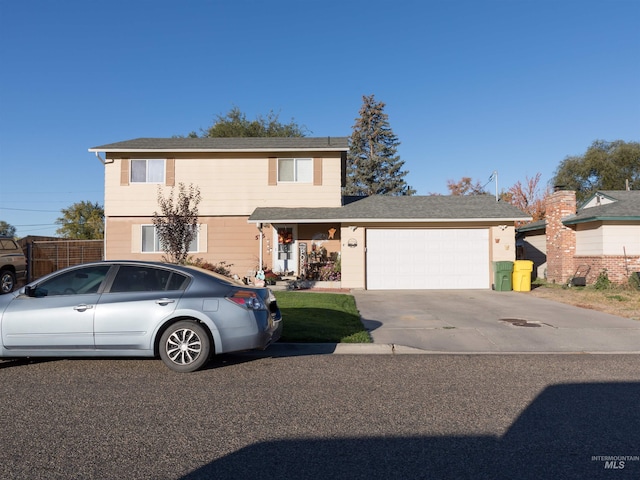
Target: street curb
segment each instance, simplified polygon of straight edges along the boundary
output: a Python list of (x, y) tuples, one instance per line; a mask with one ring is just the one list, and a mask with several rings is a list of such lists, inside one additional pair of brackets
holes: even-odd
[(435, 355), (604, 355), (608, 354), (613, 355), (639, 355), (640, 351), (514, 351), (460, 351), (426, 350), (397, 344), (333, 343), (275, 343), (263, 350), (253, 350), (238, 353), (242, 355), (265, 357), (281, 357), (315, 355)]

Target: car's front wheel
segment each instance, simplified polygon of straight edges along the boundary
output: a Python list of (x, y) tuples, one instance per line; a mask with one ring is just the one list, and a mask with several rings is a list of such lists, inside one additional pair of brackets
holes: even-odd
[(14, 273), (9, 270), (2, 270), (0, 273), (0, 293), (3, 294), (9, 293), (13, 291), (15, 287), (16, 283), (16, 278)]
[(197, 370), (203, 366), (209, 359), (211, 348), (211, 343), (208, 335), (204, 328), (194, 321), (180, 321), (172, 325), (165, 331), (161, 337), (159, 347), (159, 353), (162, 360), (170, 369), (179, 372), (192, 372)]

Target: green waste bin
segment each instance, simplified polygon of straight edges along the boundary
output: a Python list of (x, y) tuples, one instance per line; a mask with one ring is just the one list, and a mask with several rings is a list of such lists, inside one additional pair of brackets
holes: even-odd
[(512, 291), (512, 282), (513, 262), (509, 261), (499, 261), (497, 262), (493, 262), (494, 278), (494, 289), (497, 291)]
[(518, 260), (514, 262), (513, 279), (513, 291), (531, 291), (531, 279), (533, 268), (533, 262), (529, 260)]

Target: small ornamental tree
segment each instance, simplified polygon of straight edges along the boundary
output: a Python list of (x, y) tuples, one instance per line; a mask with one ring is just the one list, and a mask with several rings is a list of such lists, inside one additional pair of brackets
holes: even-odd
[(201, 199), (200, 189), (191, 183), (188, 188), (182, 182), (178, 186), (178, 195), (176, 200), (173, 187), (169, 196), (165, 198), (159, 186), (157, 200), (161, 213), (154, 212), (153, 221), (161, 248), (165, 254), (165, 261), (177, 264), (183, 264), (187, 262), (190, 244), (197, 235), (198, 219), (198, 205)]

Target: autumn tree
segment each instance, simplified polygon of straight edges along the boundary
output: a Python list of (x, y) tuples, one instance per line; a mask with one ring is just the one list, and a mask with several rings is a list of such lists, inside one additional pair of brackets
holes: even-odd
[(537, 173), (534, 178), (525, 177), (525, 183), (524, 185), (519, 181), (502, 194), (501, 198), (510, 203), (531, 216), (533, 221), (541, 220), (545, 218), (545, 207), (546, 201), (551, 192), (548, 188), (541, 190), (540, 183), (541, 173)]
[(165, 254), (165, 260), (170, 263), (185, 264), (187, 260), (191, 242), (197, 237), (198, 219), (198, 205), (201, 199), (200, 189), (192, 184), (188, 188), (181, 182), (178, 186), (178, 194), (176, 199), (173, 186), (170, 193), (166, 198), (163, 194), (162, 188), (158, 187), (157, 201), (160, 208), (160, 213), (154, 212), (153, 221), (161, 248)]
[(457, 182), (450, 180), (447, 181), (447, 187), (451, 195), (478, 195), (487, 194), (487, 192), (478, 180), (473, 184), (471, 177), (463, 177)]
[(100, 204), (87, 201), (82, 201), (73, 204), (69, 207), (61, 210), (62, 216), (57, 219), (55, 223), (60, 226), (56, 231), (57, 235), (67, 239), (87, 240), (104, 239), (104, 209)]
[(576, 191), (577, 200), (583, 201), (596, 190), (623, 190), (627, 188), (627, 182), (630, 189), (635, 190), (640, 189), (640, 142), (625, 142), (621, 140), (610, 142), (597, 140), (589, 147), (584, 155), (566, 157), (559, 165), (552, 181), (554, 185), (560, 185)]
[(353, 128), (347, 160), (347, 183), (344, 191), (345, 195), (412, 195), (416, 192), (406, 182), (404, 177), (409, 173), (402, 170), (404, 163), (397, 154), (397, 148), (400, 143), (397, 136), (393, 132), (389, 125), (388, 116), (384, 111), (385, 104), (381, 102), (376, 102), (373, 95), (363, 97), (363, 103)]
[[(223, 115), (218, 114), (216, 119), (213, 125), (207, 129), (201, 131), (201, 137), (304, 137), (307, 131), (306, 127), (298, 125), (293, 119), (288, 123), (282, 123), (279, 119), (279, 115), (272, 110), (265, 115), (257, 115), (254, 120), (249, 120), (243, 112), (238, 107), (234, 106), (229, 112)], [(195, 132), (190, 132), (189, 137), (199, 137)]]

